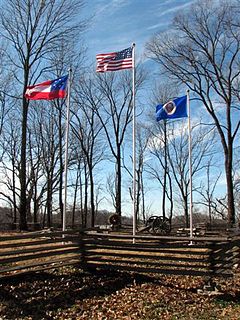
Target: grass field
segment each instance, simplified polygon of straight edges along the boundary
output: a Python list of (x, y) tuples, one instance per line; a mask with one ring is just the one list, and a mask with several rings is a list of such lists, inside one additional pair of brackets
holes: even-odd
[(114, 319), (125, 320), (143, 320), (166, 319), (213, 320), (217, 319), (232, 320), (240, 319), (240, 274), (236, 273), (234, 279), (218, 280), (218, 291), (208, 292), (203, 290), (205, 280), (199, 277), (179, 276), (161, 276), (103, 272), (87, 273), (72, 267), (67, 267), (42, 273), (37, 273), (16, 278), (3, 280), (0, 284), (0, 319), (80, 319), (109, 320)]

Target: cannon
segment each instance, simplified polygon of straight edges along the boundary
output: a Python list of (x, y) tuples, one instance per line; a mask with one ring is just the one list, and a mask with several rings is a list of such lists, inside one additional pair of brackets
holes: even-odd
[[(171, 229), (171, 224), (169, 219), (165, 217), (161, 216), (150, 216), (142, 227), (138, 228), (137, 233), (141, 233), (146, 231), (152, 234), (157, 235), (166, 235), (170, 233)], [(113, 229), (118, 229), (119, 226), (124, 227), (123, 226), (120, 222), (120, 216), (116, 214), (114, 214), (109, 217), (109, 223), (112, 225)]]
[(169, 219), (165, 217), (161, 216), (150, 216), (147, 220), (144, 226), (138, 229), (138, 233), (146, 231), (150, 232), (151, 234), (158, 235), (166, 235), (170, 233), (171, 229), (171, 224)]

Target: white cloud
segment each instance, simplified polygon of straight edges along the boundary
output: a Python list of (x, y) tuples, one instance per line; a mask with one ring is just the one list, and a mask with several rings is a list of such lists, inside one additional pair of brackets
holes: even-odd
[(129, 4), (129, 1), (125, 0), (111, 0), (113, 1), (108, 1), (107, 4), (103, 5), (102, 6), (102, 2), (98, 3), (96, 6), (95, 10), (96, 18), (99, 17), (103, 18), (103, 16), (107, 16), (112, 15), (121, 8), (124, 7)]
[(171, 13), (169, 14), (173, 14), (175, 12), (185, 9), (191, 5), (195, 2), (197, 1), (194, 0), (192, 1), (191, 1), (187, 3), (176, 6), (178, 5), (176, 5), (168, 9), (164, 10), (162, 10), (160, 14), (156, 15), (159, 17), (161, 17), (165, 15)]
[(162, 28), (169, 24), (169, 21), (165, 22), (162, 22), (148, 27), (147, 30), (151, 30), (158, 29)]

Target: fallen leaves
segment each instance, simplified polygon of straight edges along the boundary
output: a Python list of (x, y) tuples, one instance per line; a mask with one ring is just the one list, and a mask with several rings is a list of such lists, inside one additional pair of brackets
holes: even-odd
[(240, 320), (240, 277), (224, 280), (217, 280), (222, 290), (218, 296), (197, 293), (204, 287), (204, 279), (199, 277), (179, 276), (151, 276), (111, 272), (84, 273), (76, 268), (63, 268), (59, 270), (38, 274), (29, 275), (16, 279), (9, 279), (0, 284), (0, 319), (65, 319), (79, 319), (110, 320), (114, 319), (123, 320), (153, 320), (157, 319), (166, 320), (181, 320), (188, 319), (195, 320), (212, 319), (227, 320)]

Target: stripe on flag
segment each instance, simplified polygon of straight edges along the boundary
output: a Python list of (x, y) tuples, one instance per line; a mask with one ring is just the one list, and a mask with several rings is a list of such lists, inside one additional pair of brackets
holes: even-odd
[(96, 55), (97, 63), (97, 67), (96, 71), (98, 72), (115, 71), (125, 69), (129, 69), (133, 68), (133, 64), (132, 53), (133, 50), (132, 47), (130, 47), (121, 51), (103, 54), (98, 54)]

